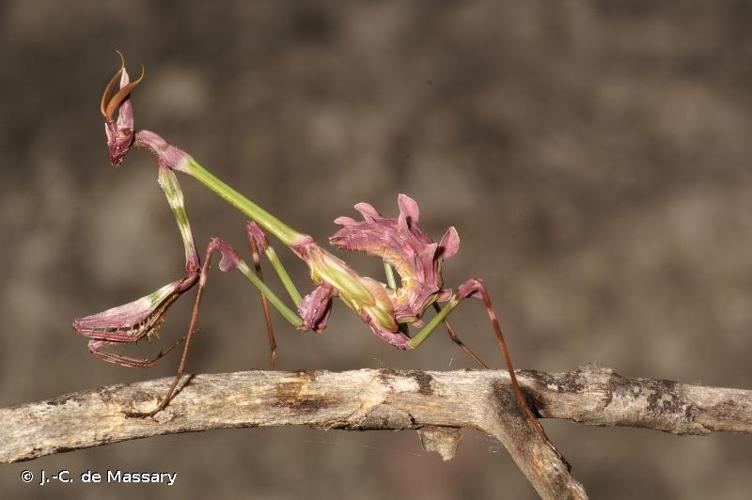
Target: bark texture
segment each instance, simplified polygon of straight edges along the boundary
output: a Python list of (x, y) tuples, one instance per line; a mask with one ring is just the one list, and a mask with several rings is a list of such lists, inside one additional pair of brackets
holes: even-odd
[[(450, 460), (459, 442), (459, 428), (475, 428), (500, 440), (542, 498), (587, 498), (583, 487), (572, 477), (568, 464), (552, 446), (536, 434), (517, 408), (507, 373), (500, 371), (463, 371), (443, 372), (378, 370), (368, 369), (344, 372), (279, 372), (257, 371), (195, 376), (185, 380), (181, 390), (166, 410), (149, 419), (125, 418), (124, 410), (150, 410), (169, 385), (169, 379), (98, 388), (0, 410), (4, 436), (0, 443), (0, 463), (27, 460), (50, 454), (156, 435), (223, 428), (289, 425), (305, 425), (325, 429), (364, 430), (418, 430), (424, 447)], [(624, 377), (606, 368), (588, 367), (557, 375), (533, 371), (518, 371), (518, 377), (533, 407), (542, 417), (566, 419), (591, 425), (644, 427), (679, 434), (706, 434), (713, 431), (752, 432), (752, 391), (687, 385), (672, 381)]]

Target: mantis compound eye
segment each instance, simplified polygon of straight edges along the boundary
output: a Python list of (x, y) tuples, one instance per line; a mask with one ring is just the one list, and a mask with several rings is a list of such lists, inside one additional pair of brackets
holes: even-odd
[[(142, 80), (144, 76), (144, 70), (142, 66), (141, 74), (137, 80), (130, 82), (129, 76), (125, 67), (124, 59), (121, 53), (117, 52), (121, 59), (121, 66), (112, 77), (105, 88), (100, 100), (100, 112), (105, 120), (105, 125), (110, 161), (115, 166), (120, 164), (134, 142), (134, 118), (132, 105), (129, 98), (132, 91)], [(114, 118), (117, 112), (117, 119)]]

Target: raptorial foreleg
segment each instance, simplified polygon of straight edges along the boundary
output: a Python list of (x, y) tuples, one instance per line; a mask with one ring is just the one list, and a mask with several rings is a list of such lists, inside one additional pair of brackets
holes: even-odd
[[(180, 232), (185, 252), (185, 276), (164, 286), (149, 294), (129, 303), (89, 316), (74, 320), (73, 327), (76, 332), (93, 340), (108, 343), (135, 343), (144, 337), (152, 334), (158, 329), (171, 305), (184, 293), (194, 286), (199, 276), (200, 263), (186, 211), (182, 191), (175, 175), (168, 167), (160, 166), (158, 180), (172, 210)], [(134, 359), (105, 354), (100, 349), (106, 344), (96, 344), (93, 351), (90, 345), (92, 353), (107, 361), (127, 366), (142, 366), (141, 362), (133, 364), (126, 359)]]
[(135, 417), (143, 417), (152, 416), (166, 407), (174, 395), (179, 382), (185, 373), (188, 353), (194, 336), (197, 332), (199, 313), (207, 280), (212, 258), (215, 253), (220, 253), (221, 258), (218, 268), (225, 273), (237, 269), (248, 278), (280, 313), (295, 326), (301, 325), (302, 321), (293, 311), (283, 304), (280, 300), (234, 251), (229, 245), (217, 237), (211, 239), (207, 247), (203, 263), (198, 280), (198, 288), (182, 353), (176, 374), (167, 392), (160, 401), (153, 411), (146, 412), (128, 412), (126, 416)]

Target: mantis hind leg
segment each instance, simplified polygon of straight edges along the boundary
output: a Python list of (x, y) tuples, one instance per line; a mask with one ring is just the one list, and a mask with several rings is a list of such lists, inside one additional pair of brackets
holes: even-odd
[(492, 304), (486, 287), (482, 280), (471, 278), (462, 283), (448, 301), (447, 306), (440, 310), (410, 341), (409, 347), (414, 349), (418, 347), (433, 333), (440, 323), (445, 322), (448, 315), (465, 299), (469, 297), (478, 298), (482, 300), (496, 336), (499, 347), (507, 369), (519, 409), (527, 418), (531, 425), (540, 436), (550, 443), (542, 427), (532, 412), (520, 387), (516, 377), (509, 352), (495, 311)]
[[(443, 323), (449, 337), (478, 367), (482, 369), (488, 369), (488, 366), (461, 340), (448, 320), (444, 319)], [(395, 273), (390, 263), (384, 262), (384, 267), (387, 280), (387, 286), (392, 289), (396, 289), (397, 285)], [(399, 325), (401, 331), (407, 335), (407, 324), (403, 323)], [(436, 312), (440, 313), (442, 309), (435, 301), (433, 305)]]
[[(489, 369), (488, 365), (483, 362), (477, 354), (476, 354), (461, 340), (448, 320), (444, 318), (443, 323), (449, 337), (469, 358), (473, 360), (478, 367), (482, 369)], [(442, 311), (441, 307), (435, 302), (433, 306), (436, 312), (439, 313)]]

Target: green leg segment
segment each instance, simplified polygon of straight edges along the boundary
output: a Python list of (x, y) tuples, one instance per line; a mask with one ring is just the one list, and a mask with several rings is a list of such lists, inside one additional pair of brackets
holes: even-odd
[[(467, 347), (461, 339), (457, 335), (446, 317), (449, 313), (448, 311), (443, 317), (443, 322), (448, 335), (453, 342), (470, 358), (474, 361), (479, 368), (484, 369), (489, 368), (471, 349)], [(394, 272), (392, 266), (384, 261), (384, 266), (387, 282), (387, 286), (392, 289), (396, 289), (397, 285)], [(399, 323), (400, 331), (409, 336), (409, 327), (407, 323)], [(434, 302), (433, 307), (437, 313), (441, 313), (442, 309), (438, 304)], [(431, 330), (420, 340), (412, 348), (416, 347), (434, 330)], [(433, 328), (435, 329), (438, 323)]]
[(199, 259), (189, 222), (185, 206), (183, 193), (175, 173), (169, 167), (159, 166), (159, 172), (158, 183), (164, 192), (175, 218), (183, 241), (187, 268), (191, 271), (198, 273), (199, 267)]
[[(160, 167), (159, 174), (159, 183), (164, 191), (175, 216), (184, 244), (187, 263), (193, 262), (198, 263), (198, 256), (184, 203), (183, 195), (177, 178), (171, 169), (164, 167)], [(251, 269), (243, 260), (239, 259), (237, 267), (247, 278), (269, 301), (280, 313), (284, 318), (294, 326), (300, 326), (302, 322), (295, 312), (285, 305)], [(289, 276), (282, 266), (272, 249), (270, 258), (268, 250), (266, 253), (296, 304), (300, 303), (300, 295), (295, 288)], [(194, 272), (198, 273), (198, 265), (196, 265)]]
[(415, 349), (419, 347), (435, 330), (459, 304), (462, 300), (456, 295), (452, 295), (447, 305), (442, 309), (409, 341), (409, 349)]
[(239, 259), (237, 264), (237, 268), (269, 301), (276, 310), (292, 325), (296, 328), (302, 326), (302, 321), (300, 317), (280, 300), (279, 298), (243, 260)]
[(300, 304), (302, 300), (301, 294), (298, 291), (288, 273), (281, 262), (276, 252), (271, 245), (267, 247), (264, 253), (282, 282), (288, 294), (296, 306)]
[(519, 409), (528, 419), (531, 425), (545, 440), (549, 441), (542, 427), (533, 414), (521, 389), (517, 380), (509, 353), (494, 309), (487, 290), (481, 279), (470, 279), (458, 286), (458, 292), (451, 296), (446, 306), (437, 313), (418, 333), (408, 344), (411, 349), (417, 348), (429, 337), (440, 323), (446, 320), (447, 316), (457, 307), (464, 298), (471, 297), (477, 298), (482, 300), (495, 333), (499, 347), (511, 381)]

